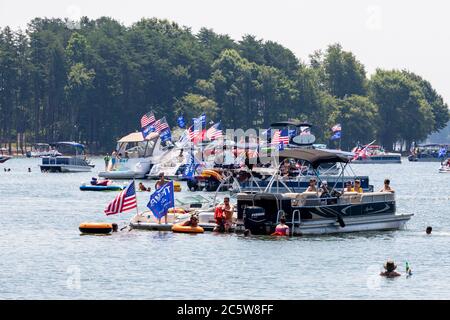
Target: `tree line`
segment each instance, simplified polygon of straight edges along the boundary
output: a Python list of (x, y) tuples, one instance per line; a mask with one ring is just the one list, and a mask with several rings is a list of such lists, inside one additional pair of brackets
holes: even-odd
[(0, 142), (15, 142), (18, 136), (29, 142), (48, 142), (64, 140), (74, 140), (87, 144), (93, 152), (110, 150), (118, 137), (139, 128), (139, 117), (152, 109), (158, 117), (165, 116), (172, 126), (176, 126), (176, 118), (182, 113), (187, 120), (205, 112), (209, 120), (222, 121), (223, 128), (267, 128), (271, 122), (291, 119), (311, 122), (318, 142), (330, 144), (331, 127), (338, 122), (342, 125), (342, 147), (347, 150), (358, 142), (366, 143), (375, 139), (390, 150), (399, 141), (408, 148), (412, 142), (421, 140), (445, 127), (450, 118), (448, 106), (428, 81), (407, 70), (378, 70), (369, 78), (363, 65), (351, 52), (345, 51), (338, 43), (310, 54), (308, 61), (301, 61), (288, 49), (273, 41), (264, 41), (248, 34), (238, 41), (205, 28), (196, 33), (173, 22), (156, 19), (143, 19), (129, 26), (107, 17), (92, 20), (86, 17), (77, 22), (60, 19), (35, 18), (27, 26), (26, 30), (13, 30), (7, 26), (0, 30)]

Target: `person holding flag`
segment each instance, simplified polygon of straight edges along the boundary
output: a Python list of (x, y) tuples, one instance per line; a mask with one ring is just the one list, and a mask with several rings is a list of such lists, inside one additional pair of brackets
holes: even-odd
[(158, 220), (158, 223), (161, 224), (162, 217), (166, 218), (165, 219), (165, 224), (167, 224), (167, 214), (169, 209), (175, 207), (174, 194), (174, 186), (173, 181), (171, 181), (162, 186), (151, 195), (149, 201), (147, 205), (148, 208)]

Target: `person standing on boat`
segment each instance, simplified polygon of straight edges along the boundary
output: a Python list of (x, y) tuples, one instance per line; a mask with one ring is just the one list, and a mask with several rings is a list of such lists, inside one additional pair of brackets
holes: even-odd
[(110, 158), (109, 154), (108, 152), (104, 158), (105, 166), (105, 171), (109, 170), (108, 169), (109, 163), (111, 159), (111, 156)]
[(159, 175), (159, 179), (156, 183), (155, 186), (155, 190), (159, 190), (162, 187), (169, 181), (165, 180), (164, 172), (161, 172)]
[(389, 179), (385, 179), (384, 181), (384, 185), (382, 189), (378, 192), (384, 192), (395, 193), (394, 188), (393, 190), (390, 186), (390, 181)]
[(114, 150), (111, 155), (111, 159), (109, 160), (111, 160), (110, 171), (112, 171), (116, 168), (115, 167), (117, 160), (117, 152), (118, 151)]

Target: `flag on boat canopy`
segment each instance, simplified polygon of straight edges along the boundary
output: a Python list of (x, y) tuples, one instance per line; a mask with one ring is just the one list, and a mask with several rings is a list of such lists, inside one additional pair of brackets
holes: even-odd
[(173, 180), (161, 187), (152, 194), (149, 201), (147, 205), (148, 208), (153, 214), (157, 219), (159, 219), (165, 216), (170, 208), (173, 208), (175, 204), (174, 199), (174, 187)]
[(331, 130), (335, 133), (335, 132), (342, 131), (341, 124), (335, 124), (337, 125), (333, 126)]
[(191, 153), (190, 158), (187, 164), (183, 173), (183, 178), (191, 179), (194, 177), (195, 171), (197, 164), (195, 158), (195, 157), (191, 151)]
[(142, 116), (141, 121), (141, 128), (144, 128), (150, 125), (156, 121), (155, 117), (152, 111)]
[(165, 130), (170, 128), (167, 122), (165, 117), (163, 117), (155, 122), (153, 126), (154, 126), (157, 132), (160, 133)]
[(289, 142), (289, 138), (288, 129), (287, 129), (280, 130), (276, 130), (273, 137), (272, 142), (273, 145), (278, 145), (282, 144), (285, 146), (287, 146)]
[(332, 140), (336, 140), (341, 139), (341, 131), (336, 131), (330, 139)]
[(210, 140), (214, 140), (219, 138), (223, 136), (223, 134), (221, 128), (221, 122), (217, 122), (219, 123), (215, 124), (210, 128), (206, 131), (206, 137)]
[(193, 126), (196, 128), (202, 128), (202, 129), (206, 127), (206, 114), (204, 113), (198, 118), (193, 118)]
[(439, 158), (442, 158), (446, 156), (447, 152), (447, 151), (445, 147), (441, 147), (443, 148), (440, 148), (438, 155)]
[(141, 129), (142, 135), (143, 133), (143, 138), (146, 139), (149, 134), (156, 131), (156, 129), (152, 126), (154, 125), (149, 125)]
[(290, 138), (292, 138), (296, 136), (296, 130), (294, 129), (290, 129), (288, 132)]
[(161, 133), (160, 131), (160, 138), (162, 142), (171, 141), (172, 139), (171, 132), (170, 128), (166, 128), (168, 129), (164, 129)]
[(177, 123), (180, 128), (185, 128), (186, 126), (185, 120), (183, 115), (179, 116), (177, 119)]
[(104, 211), (107, 215), (111, 215), (137, 208), (137, 203), (135, 189), (134, 181), (132, 181), (129, 186), (128, 186), (118, 194), (114, 200), (110, 203)]

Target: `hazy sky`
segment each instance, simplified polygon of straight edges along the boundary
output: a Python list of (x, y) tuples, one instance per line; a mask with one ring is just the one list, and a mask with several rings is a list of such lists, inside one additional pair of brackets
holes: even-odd
[(411, 70), (429, 80), (447, 102), (450, 102), (450, 87), (449, 83), (450, 65), (450, 2), (439, 0), (418, 1), (394, 0), (311, 0), (307, 1), (293, 0), (182, 0), (146, 1), (129, 0), (125, 1), (107, 0), (41, 0), (35, 1), (13, 0), (0, 0), (0, 25), (25, 28), (28, 21), (34, 17), (67, 17), (76, 19), (81, 16), (96, 18), (102, 16), (110, 16), (128, 25), (144, 17), (168, 18), (190, 28), (195, 32), (204, 26), (213, 29), (219, 33), (226, 33), (235, 39), (240, 39), (243, 34), (253, 34), (260, 38), (276, 41), (292, 50), (303, 61), (316, 49), (324, 49), (328, 44), (340, 42), (346, 50), (352, 51), (365, 66), (370, 75), (377, 67), (388, 69), (394, 68)]

